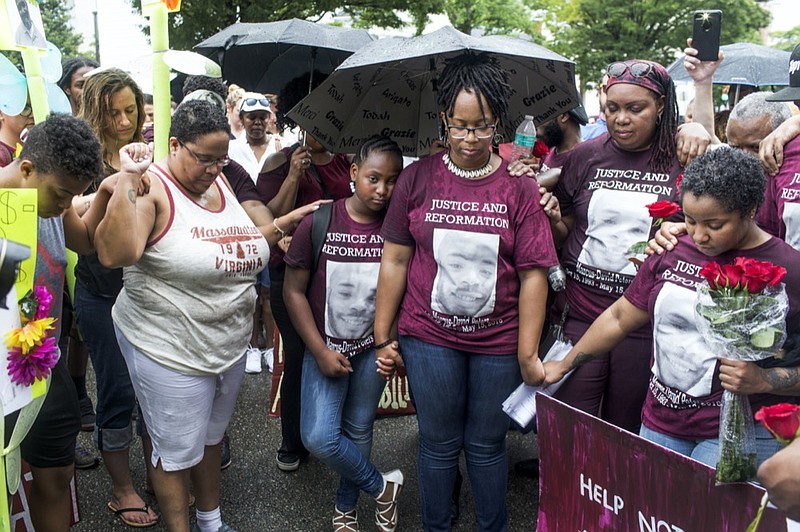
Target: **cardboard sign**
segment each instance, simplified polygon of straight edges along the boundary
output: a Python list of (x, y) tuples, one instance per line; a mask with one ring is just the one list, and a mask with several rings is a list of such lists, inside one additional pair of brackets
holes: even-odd
[(5, 238), (19, 243), (29, 247), (31, 252), (30, 257), (21, 263), (19, 274), (15, 286), (19, 298), (24, 297), (33, 287), (37, 250), (38, 212), (37, 189), (0, 189), (0, 238)]
[[(540, 483), (538, 531), (615, 531), (670, 532), (744, 531), (756, 515), (764, 492), (763, 488), (749, 483), (715, 486), (714, 469), (634, 435), (549, 397), (537, 396), (538, 442), (540, 462)], [(759, 531), (787, 532), (786, 514), (769, 508), (764, 513)]]
[(46, 49), (47, 45), (44, 28), (40, 11), (38, 4), (33, 3), (28, 0), (0, 0), (0, 49), (9, 50), (17, 50), (25, 48)]

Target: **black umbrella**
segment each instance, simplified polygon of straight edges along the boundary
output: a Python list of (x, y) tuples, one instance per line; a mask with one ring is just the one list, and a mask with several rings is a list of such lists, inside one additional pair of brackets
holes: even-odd
[[(789, 52), (752, 43), (736, 43), (720, 47), (725, 57), (714, 74), (712, 82), (718, 85), (748, 85), (757, 87), (774, 85), (779, 86), (788, 85), (787, 68), (790, 56)], [(684, 61), (682, 57), (668, 66), (668, 71), (674, 82), (688, 82), (692, 81), (684, 66)]]
[(493, 54), (508, 73), (513, 93), (509, 102), (509, 120), (499, 131), (507, 142), (513, 140), (516, 127), (526, 115), (533, 115), (537, 125), (577, 106), (579, 102), (574, 76), (574, 63), (543, 47), (521, 39), (500, 36), (474, 37), (466, 35), (449, 26), (435, 32), (410, 39), (388, 38), (369, 43), (346, 60), (318, 87), (289, 112), (288, 116), (331, 150), (337, 152), (353, 152), (371, 134), (384, 134), (390, 136), (400, 145), (405, 155), (427, 154), (433, 140), (439, 138), (439, 122), (436, 98), (436, 82), (446, 59), (469, 52), (485, 52)]
[(230, 83), (235, 83), (248, 90), (266, 93), (277, 93), (287, 82), (296, 77), (315, 70), (328, 74), (354, 52), (374, 38), (364, 30), (341, 28), (295, 19), (290, 20), (266, 23), (236, 23), (224, 29), (195, 46), (197, 51), (221, 64), (223, 77)]

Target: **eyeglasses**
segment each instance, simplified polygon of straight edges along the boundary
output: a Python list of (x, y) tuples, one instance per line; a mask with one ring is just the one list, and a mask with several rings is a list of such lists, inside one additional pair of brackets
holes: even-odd
[(216, 165), (223, 167), (227, 166), (231, 160), (227, 154), (223, 157), (219, 159), (213, 159), (201, 158), (196, 155), (187, 145), (179, 141), (179, 144), (187, 150), (194, 158), (199, 166), (206, 168)]
[(615, 62), (607, 66), (607, 75), (610, 77), (620, 77), (627, 71), (629, 71), (633, 77), (639, 78), (648, 76), (653, 71), (653, 64), (642, 62), (635, 62), (629, 65), (622, 62)]
[(460, 126), (447, 124), (448, 131), (451, 138), (459, 140), (467, 139), (469, 133), (473, 133), (477, 139), (486, 139), (492, 137), (497, 126), (496, 124), (469, 128), (471, 127)]

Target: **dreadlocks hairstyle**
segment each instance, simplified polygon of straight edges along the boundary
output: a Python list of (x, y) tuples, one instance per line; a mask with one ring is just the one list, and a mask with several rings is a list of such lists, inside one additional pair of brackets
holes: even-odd
[[(328, 77), (320, 71), (314, 70), (312, 79), (310, 79), (310, 73), (306, 73), (291, 80), (282, 88), (278, 95), (278, 101), (276, 107), (276, 119), (278, 127), (282, 130), (288, 128), (294, 128), (297, 124), (285, 115), (303, 98), (308, 94), (310, 89), (314, 89)], [(310, 80), (312, 84), (310, 88), (309, 85)]]
[(77, 70), (85, 67), (89, 67), (93, 69), (99, 67), (99, 63), (92, 58), (77, 56), (79, 57), (72, 57), (65, 60), (62, 66), (62, 71), (63, 73), (57, 84), (65, 93), (70, 88), (73, 76)]
[(439, 78), (437, 103), (440, 109), (444, 111), (446, 115), (452, 117), (456, 99), (459, 93), (464, 90), (474, 93), (478, 99), (482, 114), (485, 120), (486, 111), (480, 98), (481, 94), (485, 98), (492, 115), (503, 125), (508, 119), (508, 103), (511, 93), (507, 72), (501, 68), (497, 59), (485, 53), (476, 54), (468, 52), (446, 61), (445, 66)]
[(124, 88), (130, 88), (134, 95), (137, 109), (137, 122), (131, 142), (143, 142), (142, 128), (145, 118), (143, 93), (134, 80), (126, 73), (120, 69), (112, 68), (87, 77), (82, 94), (80, 116), (89, 123), (101, 142), (103, 150), (103, 160), (107, 163), (111, 160), (115, 146), (108, 146), (108, 137), (107, 133), (114, 123), (110, 108), (113, 95)]
[(676, 157), (677, 152), (676, 137), (679, 120), (679, 113), (675, 87), (673, 82), (665, 70), (661, 73), (657, 70), (653, 70), (655, 76), (664, 89), (664, 109), (660, 119), (660, 123), (657, 123), (650, 161), (651, 168), (657, 172), (668, 173)]
[(374, 135), (367, 138), (355, 154), (353, 161), (356, 166), (360, 166), (363, 161), (367, 160), (372, 153), (378, 153), (385, 152), (396, 156), (399, 165), (402, 169), (403, 157), (402, 152), (397, 143), (387, 136), (381, 135)]

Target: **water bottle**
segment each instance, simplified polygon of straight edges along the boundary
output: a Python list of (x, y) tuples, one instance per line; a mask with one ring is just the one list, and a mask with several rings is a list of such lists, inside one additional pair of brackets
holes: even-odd
[(530, 157), (536, 140), (536, 129), (532, 115), (526, 115), (523, 121), (517, 128), (509, 163), (521, 159), (526, 159)]

